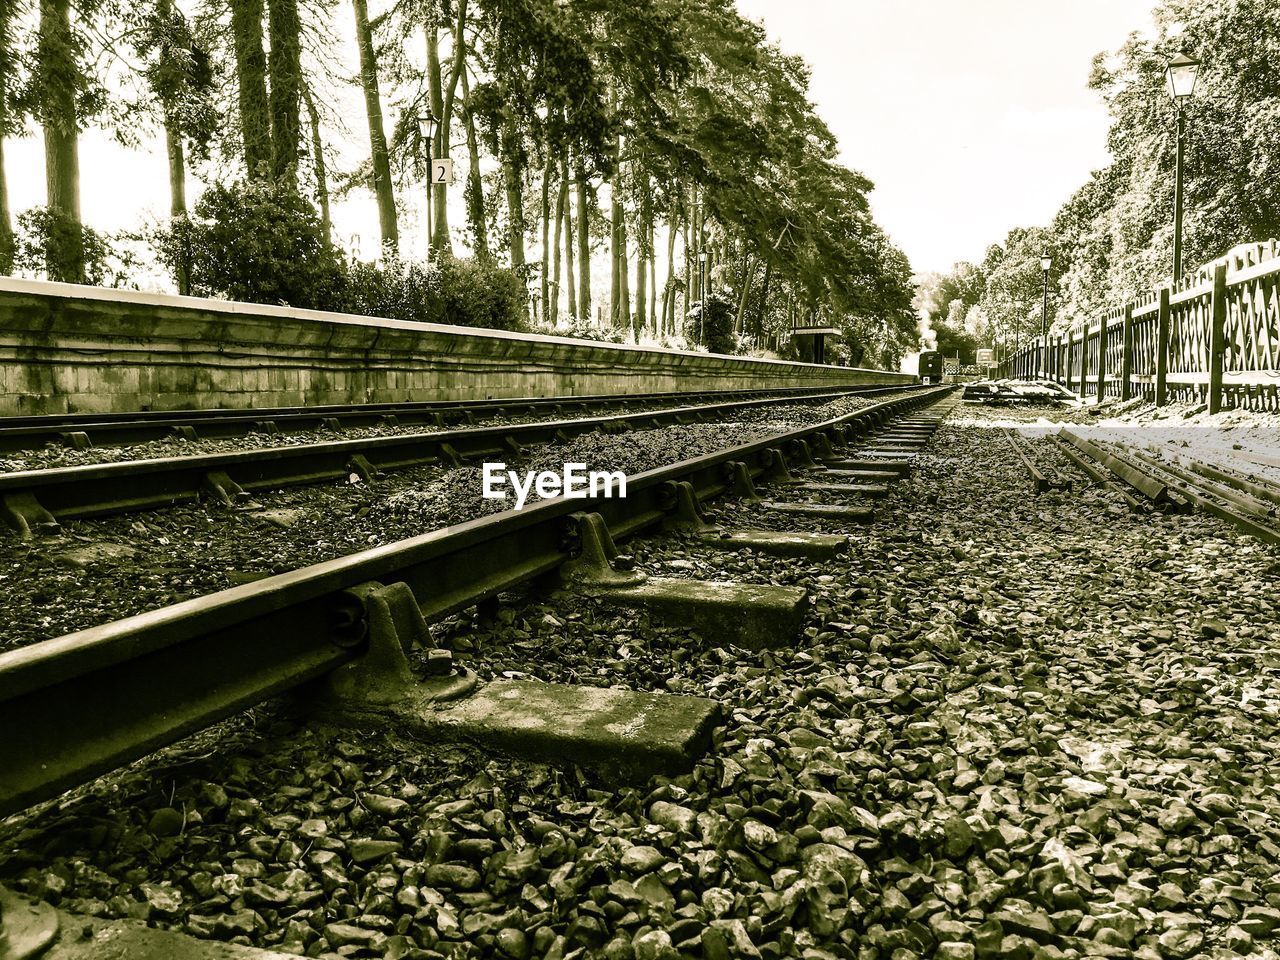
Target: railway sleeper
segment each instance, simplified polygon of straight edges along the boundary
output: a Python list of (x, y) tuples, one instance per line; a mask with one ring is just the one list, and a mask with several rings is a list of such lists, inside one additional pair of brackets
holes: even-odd
[(428, 743), (465, 742), (519, 757), (585, 767), (618, 782), (641, 782), (656, 774), (687, 772), (709, 747), (712, 729), (721, 721), (720, 704), (705, 698), (660, 693), (652, 694), (531, 681), (503, 680), (480, 684), (472, 671), (455, 668), (447, 651), (432, 651), (436, 668), (420, 681), (410, 667), (407, 652), (424, 644), (429, 636), (422, 613), (407, 584), (367, 583), (348, 591), (363, 611), (366, 649), (362, 656), (335, 669), (302, 692), (299, 703), (315, 720), (368, 729), (393, 728), (398, 736), (412, 736)]
[(612, 606), (651, 611), (661, 619), (689, 627), (716, 644), (730, 644), (750, 649), (778, 648), (792, 644), (799, 633), (810, 600), (804, 588), (653, 577), (631, 569), (630, 558), (620, 555), (603, 518), (595, 513), (572, 514), (579, 546), (578, 555), (560, 567), (560, 578), (563, 586)]
[[(668, 512), (663, 522), (664, 531), (685, 537), (692, 543), (711, 549), (725, 551), (751, 550), (774, 556), (811, 559), (831, 559), (849, 553), (850, 545), (848, 537), (835, 535), (749, 529), (728, 529), (707, 522), (701, 512), (696, 492), (689, 481), (669, 482), (664, 507)], [(745, 464), (740, 464), (748, 486), (751, 482)], [(754, 486), (749, 490), (754, 497)]]
[(896, 458), (862, 458), (858, 459), (833, 459), (826, 462), (829, 474), (839, 471), (857, 472), (862, 471), (871, 471), (877, 473), (892, 473), (898, 476), (904, 476), (910, 472), (910, 464), (908, 459)]
[(0, 956), (7, 960), (98, 960), (103, 957), (132, 958), (139, 960), (286, 960), (293, 955), (271, 950), (212, 940), (202, 940), (185, 933), (148, 927), (143, 921), (127, 919), (109, 920), (69, 912), (9, 891), (0, 886)]
[(81, 451), (92, 449), (93, 444), (89, 435), (86, 431), (70, 431), (59, 434), (64, 445), (74, 450)]
[(832, 493), (845, 496), (863, 497), (875, 499), (886, 497), (888, 493), (888, 486), (881, 484), (817, 482), (813, 481), (802, 481), (791, 485), (790, 489), (823, 493)]

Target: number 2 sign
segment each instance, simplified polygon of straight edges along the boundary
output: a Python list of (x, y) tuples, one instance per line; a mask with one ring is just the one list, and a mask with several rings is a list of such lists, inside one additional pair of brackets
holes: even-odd
[(436, 158), (431, 161), (431, 171), (430, 182), (433, 184), (451, 184), (453, 181), (453, 161), (448, 158)]

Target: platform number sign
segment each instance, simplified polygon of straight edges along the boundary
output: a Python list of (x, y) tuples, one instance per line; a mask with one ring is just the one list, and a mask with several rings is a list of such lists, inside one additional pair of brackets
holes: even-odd
[(436, 158), (431, 161), (431, 184), (451, 184), (453, 181), (453, 161), (448, 158)]

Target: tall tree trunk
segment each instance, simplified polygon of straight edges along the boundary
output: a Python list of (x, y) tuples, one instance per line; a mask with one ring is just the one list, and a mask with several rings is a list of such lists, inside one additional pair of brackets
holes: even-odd
[(744, 331), (747, 307), (755, 273), (755, 265), (751, 260), (749, 253), (744, 252), (743, 265), (743, 286), (739, 306), (735, 320), (735, 332), (741, 335)]
[(63, 241), (52, 244), (46, 252), (49, 279), (78, 283), (85, 281), (85, 268), (79, 192), (78, 129), (75, 100), (75, 79), (79, 72), (71, 29), (69, 0), (41, 0), (38, 45), (39, 65), (52, 80), (43, 121), (48, 206), (68, 229), (62, 232)]
[(374, 46), (368, 16), (366, 0), (352, 0), (355, 17), (357, 46), (359, 51), (361, 79), (370, 135), (373, 186), (377, 201), (382, 244), (394, 250), (399, 246), (398, 227), (387, 145), (384, 129)]
[(592, 322), (591, 309), (592, 304), (590, 262), (590, 214), (589, 187), (583, 163), (579, 162), (574, 169), (577, 185), (578, 215), (577, 229), (579, 265), (578, 283), (579, 317), (586, 323)]
[(478, 141), (475, 128), (474, 118), (469, 101), (470, 95), (468, 76), (464, 66), (461, 75), (461, 81), (464, 104), (463, 108), (469, 161), (468, 177), (464, 193), (469, 223), (473, 236), (473, 245), (476, 258), (482, 262), (491, 262), (492, 255), (489, 245), (482, 176), (480, 165)]
[(4, 141), (9, 122), (7, 107), (8, 101), (8, 73), (14, 60), (11, 44), (11, 35), (14, 12), (10, 0), (0, 0), (0, 275), (7, 275), (13, 272), (15, 251), (13, 230), (4, 155)]
[(316, 196), (321, 215), (322, 228), (325, 240), (331, 241), (332, 228), (329, 191), (327, 184), (327, 172), (320, 126), (320, 119), (309, 84), (304, 84), (302, 91), (308, 117), (316, 185)]
[[(162, 108), (166, 150), (169, 172), (171, 207), (171, 220), (182, 221), (187, 217), (185, 154), (182, 132), (174, 112), (174, 105), (168, 97), (162, 99)], [(174, 277), (179, 295), (190, 294), (189, 265), (184, 254), (175, 266)], [(167, 24), (171, 21), (173, 13), (171, 0), (157, 0), (157, 16), (161, 23)], [(167, 42), (161, 56), (166, 60), (171, 55)], [(0, 89), (0, 100), (4, 95)]]
[[(465, 69), (467, 0), (458, 0), (457, 18), (453, 28), (453, 54), (447, 85), (437, 82), (433, 87), (433, 109), (439, 119), (433, 151), (435, 156), (444, 158), (450, 155), (451, 134), (458, 87)], [(434, 249), (451, 253), (453, 249), (448, 220), (448, 184), (434, 184), (432, 240)], [(428, 30), (431, 42), (429, 49), (429, 66), (432, 55), (435, 59), (437, 76), (440, 71), (438, 52), (434, 30)], [(437, 110), (434, 95), (443, 90)]]
[(687, 326), (690, 301), (694, 290), (694, 272), (696, 268), (695, 259), (691, 245), (692, 223), (694, 217), (693, 208), (691, 207), (689, 216), (685, 218), (683, 225), (683, 237), (685, 284), (685, 289), (682, 304), (682, 333)]
[(246, 169), (249, 180), (259, 180), (269, 175), (272, 162), (272, 142), (269, 106), (266, 84), (267, 60), (263, 45), (263, 0), (231, 0), (231, 24), (234, 40), (240, 119)]
[(562, 175), (558, 187), (555, 209), (555, 217), (552, 244), (553, 263), (552, 268), (552, 286), (547, 319), (553, 327), (558, 320), (561, 287), (562, 267), (562, 255), (561, 240), (564, 223), (568, 184)]
[[(4, 136), (0, 133), (0, 275), (8, 275), (12, 273), (14, 264), (14, 241), (4, 156)], [(0, 103), (2, 103), (5, 92), (4, 78), (0, 76)]]
[(574, 224), (572, 212), (572, 196), (569, 183), (567, 155), (561, 158), (561, 193), (564, 217), (564, 257), (566, 297), (566, 314), (572, 318), (577, 312), (577, 304), (574, 273)]
[(301, 53), (301, 30), (297, 0), (268, 0), (268, 23), (270, 46), (270, 97), (273, 176), (291, 189), (296, 189), (296, 175), (301, 133), (300, 127)]
[(525, 224), (523, 204), (523, 170), (520, 164), (516, 132), (513, 119), (509, 115), (504, 118), (501, 161), (508, 207), (508, 243), (511, 265), (515, 270), (526, 266), (525, 240)]
[(625, 292), (629, 282), (627, 267), (625, 217), (622, 199), (622, 180), (623, 172), (621, 159), (623, 147), (622, 135), (618, 135), (615, 145), (615, 163), (611, 191), (611, 210), (610, 217), (611, 255), (613, 264), (611, 294), (611, 325), (617, 329), (626, 329), (630, 324), (629, 301), (624, 305), (624, 299), (630, 300)]
[(544, 320), (550, 317), (550, 279), (549, 275), (550, 261), (550, 181), (554, 167), (549, 151), (542, 172), (540, 201), (541, 229), (540, 301)]
[(651, 334), (655, 338), (659, 335), (658, 326), (656, 271), (655, 236), (655, 230), (654, 221), (651, 214), (648, 224), (648, 245), (649, 267), (648, 273), (649, 285), (649, 326)]
[(673, 204), (673, 208), (668, 224), (667, 250), (666, 293), (664, 300), (664, 308), (661, 335), (670, 336), (674, 331), (674, 315), (676, 284), (675, 253), (676, 238), (679, 231), (679, 223), (678, 216)]
[[(438, 148), (443, 130), (443, 99), (438, 42), (438, 27), (433, 18), (425, 27), (427, 54), (427, 80), (428, 102), (431, 113), (436, 119), (432, 141), (427, 145), (429, 172), (431, 159), (443, 155)], [(427, 189), (431, 192), (432, 210), (431, 222), (427, 225), (428, 243), (434, 254), (439, 242), (439, 232), (436, 227), (439, 211), (447, 201), (440, 186), (429, 180)]]
[(766, 267), (761, 289), (760, 306), (756, 319), (755, 332), (756, 343), (758, 347), (763, 345), (763, 330), (773, 266), (771, 259), (766, 262)]
[[(647, 262), (644, 249), (639, 249), (637, 260), (636, 287), (636, 317), (634, 322), (635, 338), (638, 343), (641, 331), (646, 328), (648, 303), (647, 296)], [(644, 226), (640, 225), (637, 232), (642, 234)]]

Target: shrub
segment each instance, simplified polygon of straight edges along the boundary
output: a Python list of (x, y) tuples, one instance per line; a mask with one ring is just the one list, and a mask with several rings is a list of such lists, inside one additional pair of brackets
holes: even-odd
[(192, 219), (175, 221), (155, 238), (161, 261), (176, 273), (185, 264), (193, 294), (261, 303), (350, 312), (376, 317), (518, 331), (525, 329), (526, 286), (517, 273), (494, 264), (446, 256), (432, 265), (404, 260), (389, 250), (379, 263), (348, 262), (324, 236), (319, 216), (309, 202), (287, 187), (268, 183), (212, 185), (197, 204)]
[(390, 253), (380, 265), (355, 261), (348, 263), (346, 275), (346, 292), (342, 309), (367, 316), (436, 323), (450, 322), (444, 317), (444, 303), (441, 290), (443, 273), (441, 267), (403, 260)]
[[(18, 271), (45, 277), (49, 280), (115, 287), (125, 286), (129, 281), (129, 275), (136, 262), (130, 252), (115, 249), (111, 237), (79, 224), (63, 214), (49, 207), (32, 207), (19, 214), (13, 245), (13, 266)], [(72, 266), (78, 254), (83, 258), (83, 274), (78, 273)]]
[(565, 327), (561, 328), (544, 324), (536, 327), (534, 332), (544, 335), (572, 338), (591, 341), (621, 344), (625, 341), (622, 332), (612, 328), (608, 329), (598, 327), (577, 318), (571, 318), (570, 323)]
[(456, 325), (518, 331), (527, 329), (526, 316), (527, 286), (514, 271), (479, 260), (461, 260), (447, 256), (441, 263), (441, 288), (443, 303), (443, 322)]
[(710, 353), (733, 354), (737, 345), (733, 330), (734, 308), (731, 302), (721, 294), (711, 293), (700, 303), (690, 309), (684, 332), (685, 339), (691, 344), (701, 342)]
[(325, 239), (319, 217), (313, 207), (294, 190), (271, 183), (211, 185), (201, 197), (190, 220), (178, 220), (156, 238), (160, 259), (175, 272), (186, 265), (193, 294), (268, 304), (284, 304), (313, 309), (341, 309), (345, 291), (345, 270), (339, 252)]

